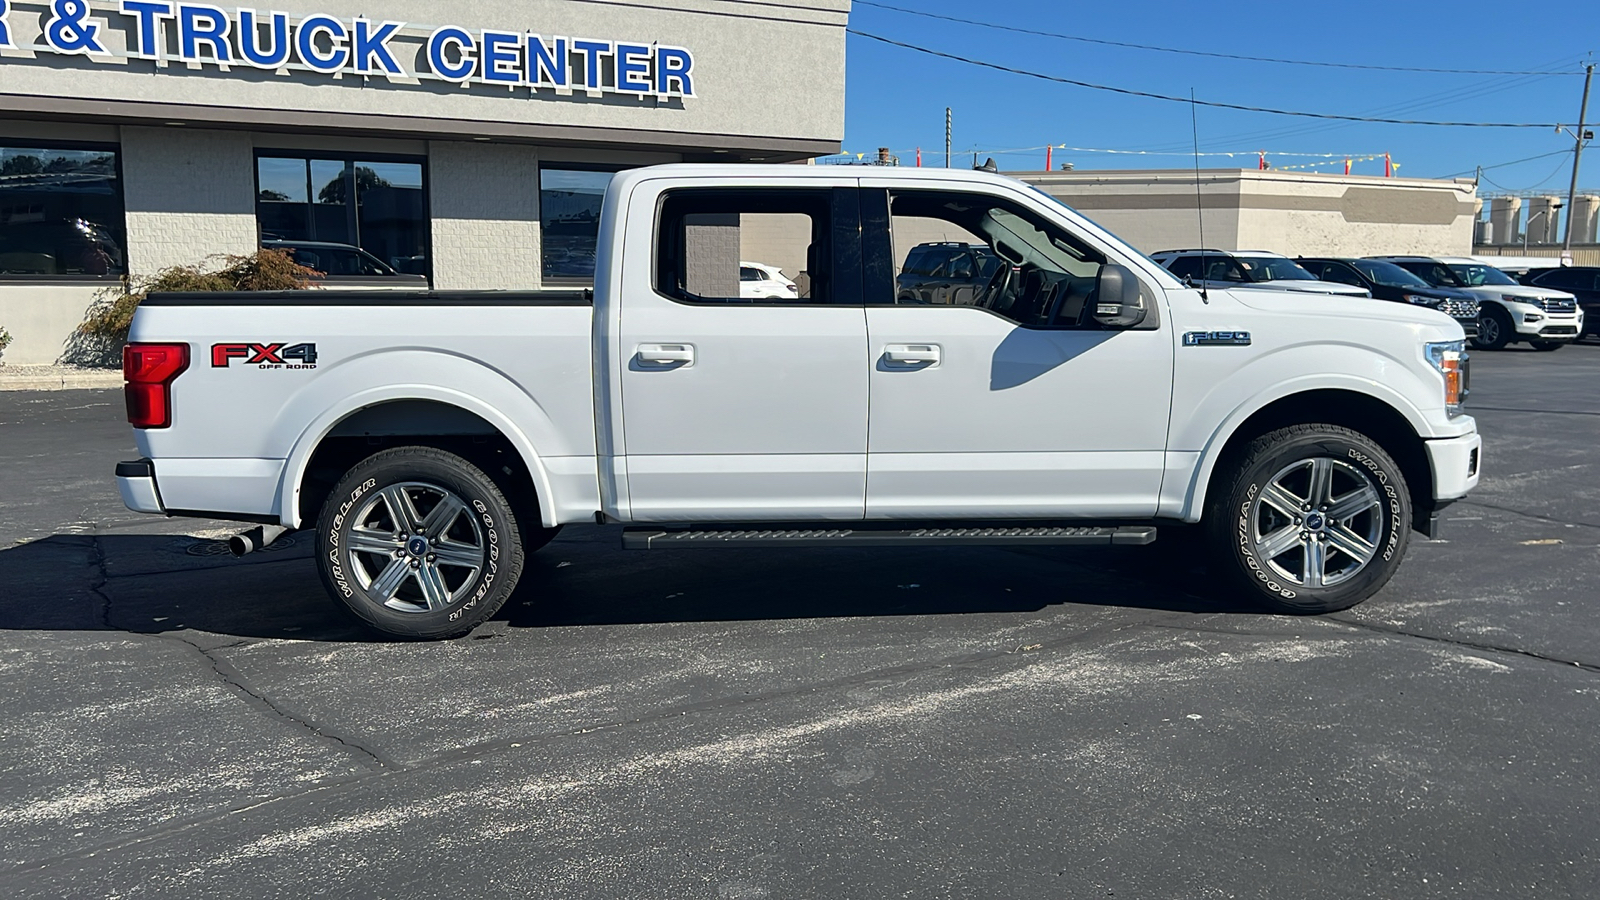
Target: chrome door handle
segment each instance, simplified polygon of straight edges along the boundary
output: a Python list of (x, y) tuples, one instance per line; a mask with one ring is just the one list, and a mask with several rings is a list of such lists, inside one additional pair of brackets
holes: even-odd
[(895, 365), (906, 366), (933, 367), (939, 365), (941, 358), (941, 347), (936, 344), (922, 344), (890, 344), (885, 347), (883, 356), (886, 361)]
[(641, 363), (657, 367), (691, 367), (695, 360), (694, 345), (679, 343), (640, 344), (636, 351), (636, 356)]

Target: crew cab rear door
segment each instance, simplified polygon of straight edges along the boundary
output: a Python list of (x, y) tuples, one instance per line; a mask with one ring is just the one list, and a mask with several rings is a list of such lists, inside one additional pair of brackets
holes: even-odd
[[(719, 187), (714, 179), (649, 179), (636, 186), (628, 203), (618, 339), (622, 453), (628, 517), (639, 522), (858, 520), (864, 516), (867, 430), (867, 355), (865, 319), (861, 301), (859, 218), (854, 179), (770, 178)], [(739, 298), (740, 259), (802, 274), (800, 298)]]

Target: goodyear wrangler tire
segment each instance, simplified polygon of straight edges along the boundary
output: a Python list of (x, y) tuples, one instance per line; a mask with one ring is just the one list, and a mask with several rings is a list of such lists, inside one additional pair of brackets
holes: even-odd
[(317, 554), (320, 576), (331, 595), (364, 622), (385, 633), (411, 639), (444, 639), (466, 634), (493, 615), (509, 597), (523, 571), (524, 553), (514, 512), (496, 483), (470, 462), (453, 454), (428, 447), (401, 447), (380, 452), (351, 468), (325, 502), (318, 521)]
[(1208, 538), (1220, 564), (1213, 568), (1228, 592), (1245, 592), (1273, 611), (1294, 614), (1315, 614), (1347, 609), (1381, 590), (1397, 570), (1407, 546), (1411, 520), (1410, 496), (1400, 468), (1384, 450), (1366, 436), (1343, 427), (1315, 424), (1289, 427), (1264, 435), (1251, 443), (1230, 471), (1221, 474), (1207, 517)]

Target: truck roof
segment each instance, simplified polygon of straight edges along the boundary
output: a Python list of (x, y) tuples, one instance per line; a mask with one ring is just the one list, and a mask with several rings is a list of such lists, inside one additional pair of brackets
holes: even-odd
[(660, 177), (728, 178), (735, 180), (759, 178), (807, 179), (832, 180), (866, 178), (885, 180), (924, 181), (930, 180), (967, 183), (1003, 184), (1008, 186), (1032, 188), (1018, 179), (987, 171), (956, 168), (878, 166), (812, 165), (745, 163), (674, 163), (624, 170), (616, 175), (618, 181), (637, 181)]

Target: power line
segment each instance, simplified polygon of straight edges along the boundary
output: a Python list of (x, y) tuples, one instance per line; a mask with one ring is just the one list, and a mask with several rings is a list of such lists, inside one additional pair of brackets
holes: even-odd
[(1381, 71), (1440, 74), (1486, 75), (1576, 75), (1580, 72), (1544, 72), (1501, 70), (1481, 70), (1388, 66), (1262, 57), (1140, 44), (1079, 36), (981, 21), (911, 9), (871, 0), (853, 0), (857, 5), (866, 6), (943, 21), (1056, 39), (1131, 49), (1243, 61)]
[(1555, 128), (1555, 123), (1461, 122), (1397, 119), (1285, 110), (1214, 101), (1191, 101), (1191, 99), (1087, 82), (1025, 70), (939, 51), (899, 41), (854, 28), (848, 28), (849, 33), (882, 43), (925, 54), (966, 64), (1057, 83), (1132, 96), (1218, 108), (1277, 115), (1364, 123), (1453, 127), (1504, 128)]
[[(1515, 192), (1530, 191), (1542, 186), (1558, 175), (1568, 166), (1564, 160), (1548, 175), (1540, 181), (1522, 188), (1508, 188), (1494, 181), (1486, 176), (1482, 176), (1484, 181), (1503, 191)], [(1570, 154), (1571, 151), (1560, 151), (1564, 154)]]
[[(1486, 79), (1448, 90), (1427, 94), (1361, 111), (1362, 115), (1376, 117), (1392, 117), (1467, 99), (1475, 100), (1538, 81), (1536, 76)], [(1217, 143), (1252, 143), (1291, 137), (1325, 133), (1349, 127), (1351, 123), (1337, 122), (1314, 122), (1310, 124), (1298, 123), (1284, 127), (1229, 134), (1213, 138)], [(1149, 149), (1182, 149), (1184, 145), (1175, 142), (1156, 146)]]
[(1473, 169), (1442, 176), (1439, 178), (1451, 178), (1475, 173), (1479, 171), (1484, 171), (1511, 166), (1559, 155), (1570, 155), (1571, 151), (1563, 149), (1520, 159), (1486, 166), (1477, 167)]

